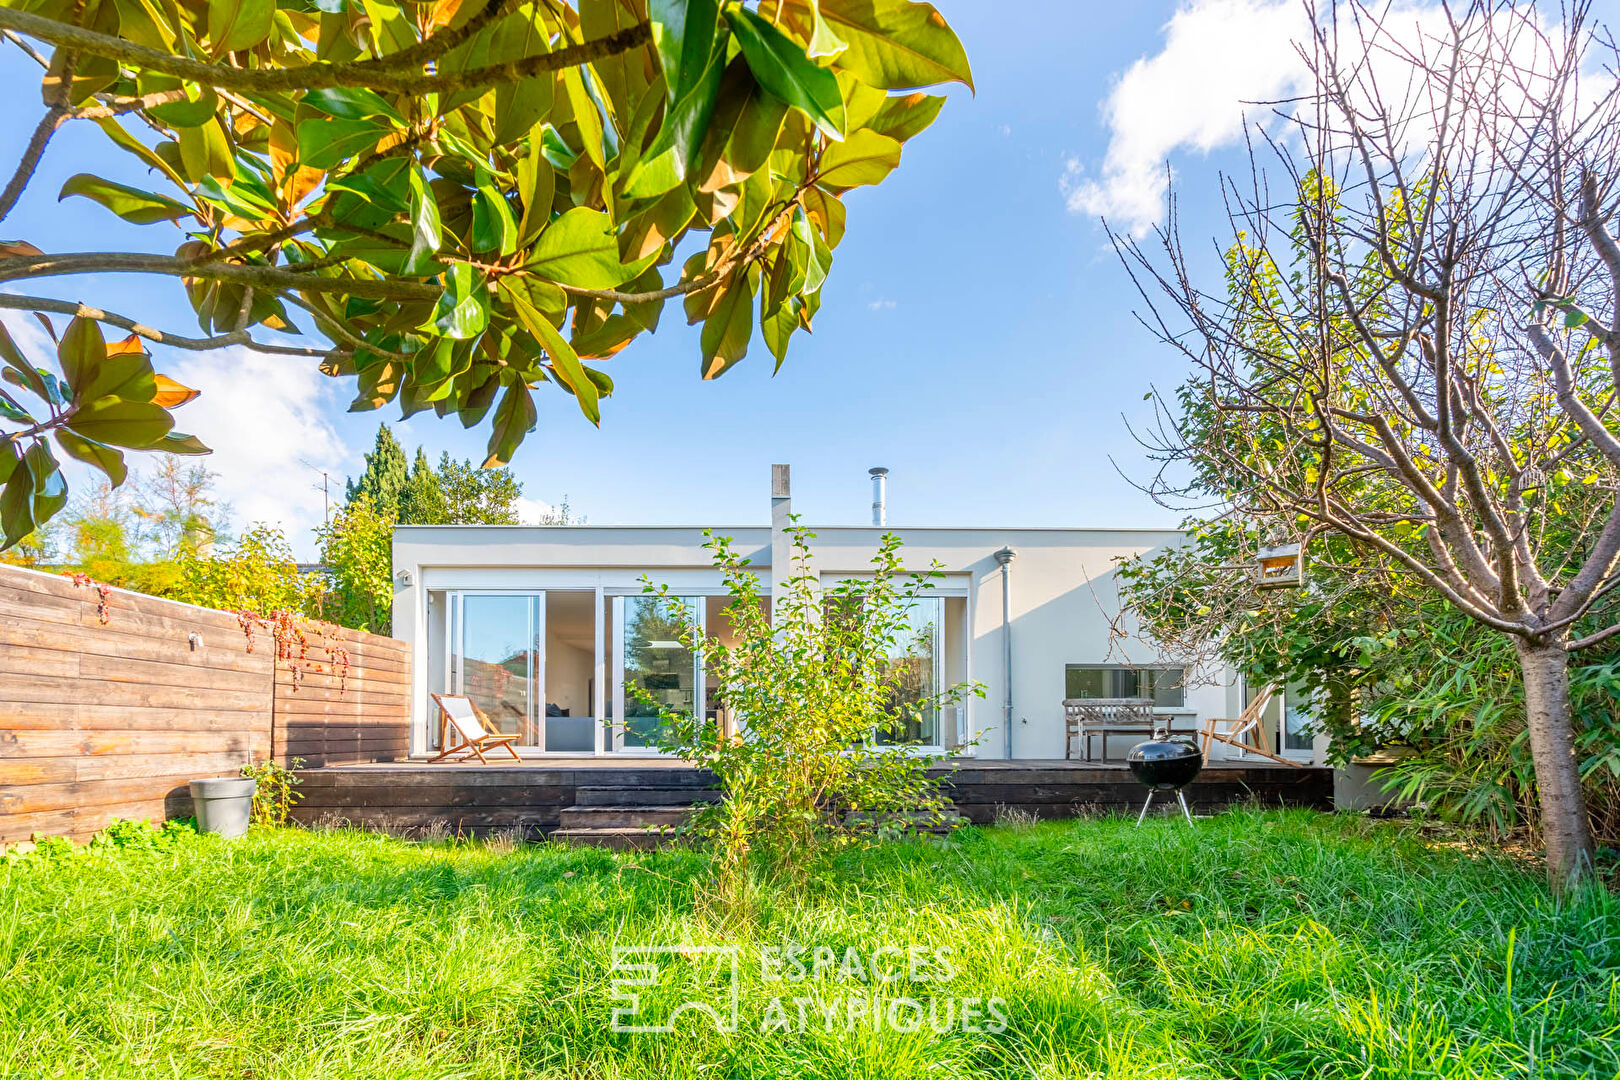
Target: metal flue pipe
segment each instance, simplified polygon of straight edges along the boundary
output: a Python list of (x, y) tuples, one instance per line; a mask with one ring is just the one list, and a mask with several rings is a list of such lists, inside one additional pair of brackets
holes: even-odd
[(868, 470), (872, 480), (873, 499), (872, 504), (872, 525), (879, 527), (886, 526), (886, 478), (889, 471), (886, 467), (874, 467)]

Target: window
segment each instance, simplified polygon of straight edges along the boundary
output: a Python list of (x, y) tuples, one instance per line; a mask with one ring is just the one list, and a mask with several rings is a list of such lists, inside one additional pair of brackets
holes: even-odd
[(1074, 699), (1118, 698), (1151, 698), (1158, 708), (1182, 708), (1185, 704), (1185, 688), (1183, 684), (1183, 669), (1179, 667), (1147, 667), (1135, 668), (1122, 666), (1071, 664), (1065, 667), (1065, 698)]

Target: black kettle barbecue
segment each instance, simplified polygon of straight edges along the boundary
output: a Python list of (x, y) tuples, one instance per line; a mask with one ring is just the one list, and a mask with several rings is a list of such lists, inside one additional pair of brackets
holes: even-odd
[(1153, 739), (1136, 745), (1128, 753), (1126, 761), (1133, 774), (1150, 789), (1138, 820), (1138, 826), (1143, 822), (1156, 792), (1173, 790), (1189, 825), (1192, 820), (1182, 789), (1196, 778), (1203, 766), (1203, 755), (1193, 740), (1187, 737), (1170, 738), (1166, 727), (1155, 729)]

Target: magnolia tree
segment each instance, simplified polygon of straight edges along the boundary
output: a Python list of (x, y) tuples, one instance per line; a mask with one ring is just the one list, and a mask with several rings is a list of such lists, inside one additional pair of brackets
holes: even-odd
[[(1233, 232), (1219, 289), (1205, 290), (1171, 220), (1153, 253), (1125, 236), (1117, 244), (1152, 309), (1149, 321), (1196, 369), (1151, 441), (1164, 467), (1151, 487), (1167, 503), (1211, 505), (1250, 523), (1261, 540), (1302, 540), (1314, 557), (1340, 543), (1351, 548), (1335, 568), (1336, 587), (1379, 588), (1384, 579), (1429, 592), (1512, 642), (1520, 666), (1550, 878), (1559, 889), (1590, 870), (1592, 851), (1572, 733), (1567, 670), (1570, 654), (1620, 633), (1609, 595), (1620, 582), (1620, 424), (1620, 248), (1615, 233), (1620, 125), (1614, 41), (1576, 4), (1553, 26), (1532, 7), (1475, 7), (1412, 25), (1353, 2), (1311, 16), (1316, 36), (1298, 51), (1314, 77), (1311, 93), (1281, 110), (1281, 122), (1255, 128), (1273, 163), (1226, 191)], [(1585, 528), (1547, 527), (1577, 503), (1587, 508)]]
[[(702, 323), (700, 374), (714, 379), (744, 357), (756, 329), (780, 365), (793, 332), (810, 329), (846, 218), (843, 194), (882, 181), (899, 163), (903, 143), (933, 122), (944, 100), (914, 88), (972, 79), (961, 43), (932, 5), (901, 0), (427, 0), (194, 0), (165, 6), (78, 0), (25, 0), (0, 8), (0, 30), (16, 49), (13, 62), (41, 65), (44, 113), (0, 197), (0, 220), (16, 208), (55, 132), (71, 121), (97, 125), (162, 191), (82, 172), (59, 193), (152, 229), (145, 251), (44, 252), (44, 235), (14, 221), (0, 250), (0, 307), (72, 317), (55, 373), (0, 338), (8, 385), (0, 393), (4, 542), (13, 544), (57, 509), (65, 490), (51, 444), (122, 479), (124, 449), (206, 452), (195, 440), (173, 434), (169, 410), (187, 394), (142, 367), (142, 340), (193, 350), (238, 346), (308, 360), (356, 385), (355, 411), (398, 402), (405, 417), (429, 409), (473, 427), (489, 418), (488, 464), (505, 463), (536, 421), (535, 389), (555, 383), (594, 424), (613, 384), (602, 363), (659, 322), (667, 300), (681, 299), (688, 322)], [(141, 316), (40, 294), (48, 278), (119, 273), (180, 279), (203, 336), (143, 324)], [(303, 331), (326, 340), (302, 346), (279, 336)], [(102, 326), (130, 336), (109, 349)]]

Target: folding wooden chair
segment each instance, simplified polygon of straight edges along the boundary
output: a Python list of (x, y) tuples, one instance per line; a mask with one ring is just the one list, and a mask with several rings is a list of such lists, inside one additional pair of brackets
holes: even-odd
[[(1285, 758), (1266, 749), (1264, 743), (1263, 712), (1276, 693), (1275, 685), (1268, 685), (1258, 693), (1237, 719), (1221, 718), (1210, 718), (1206, 720), (1201, 734), (1202, 750), (1207, 765), (1212, 744), (1217, 741), (1233, 746), (1245, 753), (1253, 753), (1284, 765), (1299, 768), (1303, 764)], [(1223, 732), (1220, 725), (1229, 725)]]
[[(489, 764), (482, 751), (499, 747), (506, 748), (515, 760), (521, 760), (513, 745), (521, 736), (493, 733), (488, 730), (480, 710), (468, 697), (444, 694), (431, 694), (441, 713), (441, 753), (430, 759), (430, 763), (439, 761), (456, 754), (461, 754), (464, 761), (475, 755), (481, 763)], [(449, 742), (452, 729), (459, 740), (454, 746)]]

